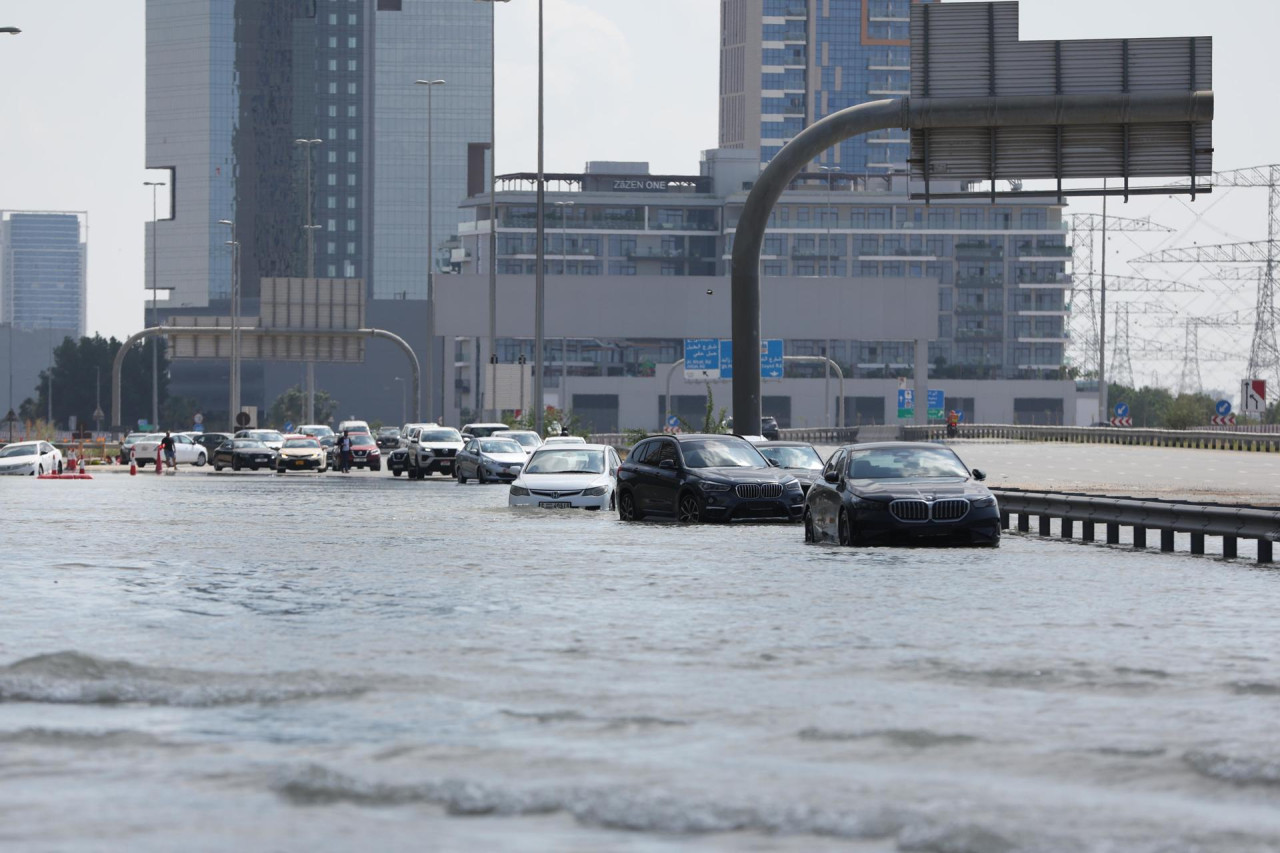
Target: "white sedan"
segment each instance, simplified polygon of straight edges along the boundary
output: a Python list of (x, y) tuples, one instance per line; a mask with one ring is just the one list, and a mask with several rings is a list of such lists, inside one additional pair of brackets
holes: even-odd
[(595, 444), (545, 444), (533, 454), (509, 489), (509, 506), (523, 506), (556, 509), (583, 508), (591, 510), (613, 509), (619, 458), (613, 447)]
[[(202, 466), (206, 464), (208, 457), (208, 452), (203, 445), (196, 442), (186, 434), (173, 433), (175, 456), (176, 463)], [(133, 446), (135, 462), (142, 468), (148, 462), (155, 463), (159, 450), (158, 450), (164, 434), (151, 433), (145, 440), (137, 441)]]
[(527, 455), (532, 455), (543, 443), (537, 432), (529, 430), (510, 430), (502, 432), (501, 437), (510, 439), (519, 443)]
[(8, 444), (0, 449), (0, 475), (37, 475), (58, 472), (63, 460), (61, 452), (47, 441), (26, 441)]
[(577, 436), (570, 436), (554, 435), (545, 439), (543, 445), (576, 445), (580, 446), (586, 443), (585, 437)]

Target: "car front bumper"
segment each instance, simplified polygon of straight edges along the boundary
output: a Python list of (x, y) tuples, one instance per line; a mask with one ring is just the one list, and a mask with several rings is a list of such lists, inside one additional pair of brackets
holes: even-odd
[(703, 495), (703, 506), (706, 517), (711, 521), (738, 521), (761, 520), (799, 521), (803, 517), (804, 505), (804, 491), (785, 491), (780, 498), (741, 498), (732, 492), (708, 493)]
[(319, 470), (327, 465), (320, 459), (303, 457), (299, 458), (295, 457), (282, 457), (277, 459), (277, 467), (283, 470)]
[(964, 518), (954, 521), (905, 522), (896, 518), (888, 510), (869, 510), (854, 508), (854, 526), (858, 541), (875, 542), (970, 542), (974, 544), (991, 544), (1000, 540), (1001, 530), (998, 505), (980, 508), (972, 508)]
[(524, 507), (548, 509), (580, 509), (597, 510), (609, 508), (612, 496), (612, 491), (603, 495), (587, 496), (581, 494), (573, 495), (562, 495), (558, 496), (530, 494), (524, 496), (508, 495), (508, 507)]

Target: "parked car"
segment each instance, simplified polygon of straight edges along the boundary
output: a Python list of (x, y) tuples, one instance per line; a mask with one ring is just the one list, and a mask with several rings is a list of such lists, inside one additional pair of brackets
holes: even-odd
[(204, 432), (200, 433), (186, 433), (195, 443), (199, 444), (205, 448), (207, 454), (211, 458), (214, 451), (225, 441), (234, 437), (231, 434), (218, 432)]
[(126, 465), (130, 463), (132, 449), (136, 446), (137, 442), (151, 440), (154, 434), (149, 433), (129, 433), (121, 443), (119, 458), (119, 464)]
[(670, 517), (685, 523), (763, 519), (798, 520), (802, 515), (804, 495), (799, 481), (791, 473), (772, 467), (749, 441), (734, 435), (691, 434), (651, 436), (636, 444), (618, 470), (617, 507), (622, 521), (636, 521), (649, 516)]
[(495, 482), (512, 482), (528, 460), (520, 444), (512, 440), (500, 437), (473, 437), (457, 455), (455, 465), (455, 476), (460, 484), (474, 478), (478, 483)]
[(527, 455), (532, 455), (543, 443), (543, 441), (536, 431), (528, 430), (510, 430), (501, 433), (501, 437), (510, 439), (515, 441), (521, 445)]
[(470, 423), (462, 426), (461, 433), (465, 436), (469, 436), (477, 438), (490, 436), (496, 432), (507, 431), (510, 429), (506, 424), (500, 423)]
[(437, 472), (449, 476), (453, 476), (456, 456), (463, 449), (464, 443), (461, 435), (455, 428), (426, 424), (412, 427), (407, 435), (403, 462), (404, 470), (411, 479), (421, 479)]
[(325, 450), (326, 456), (326, 465), (329, 470), (336, 468), (338, 463), (337, 454), (337, 436), (330, 434), (330, 435), (317, 436), (317, 440)]
[(372, 435), (366, 432), (350, 432), (349, 436), (351, 443), (351, 452), (352, 456), (351, 465), (356, 468), (367, 468), (373, 471), (381, 471), (381, 453)]
[(311, 436), (295, 434), (286, 436), (282, 449), (277, 455), (276, 466), (278, 472), (283, 473), (292, 470), (314, 470), (322, 474), (328, 469), (327, 454), (319, 440)]
[(803, 491), (807, 493), (814, 482), (821, 477), (824, 464), (822, 457), (813, 445), (803, 442), (781, 441), (754, 442), (754, 446), (766, 459), (774, 467), (787, 471), (799, 480)]
[(261, 441), (273, 450), (278, 452), (282, 448), (284, 441), (284, 436), (279, 431), (268, 429), (249, 429), (236, 432), (234, 437), (240, 439), (249, 439)]
[(361, 433), (371, 434), (371, 429), (366, 421), (353, 419), (340, 422), (336, 430), (336, 434), (363, 432)]
[(566, 436), (554, 435), (545, 439), (543, 443), (546, 445), (579, 445), (587, 443), (584, 437), (578, 436)]
[(527, 506), (555, 509), (581, 508), (594, 510), (615, 508), (616, 473), (620, 463), (616, 450), (606, 445), (584, 444), (569, 446), (545, 446), (534, 452), (511, 485), (509, 492), (509, 506)]
[(39, 475), (60, 472), (63, 464), (63, 458), (59, 449), (47, 441), (33, 440), (7, 444), (0, 449), (0, 475)]
[(761, 420), (760, 434), (768, 441), (775, 441), (779, 440), (779, 429), (777, 421), (774, 416), (764, 415)]
[[(209, 454), (204, 446), (194, 441), (187, 435), (180, 433), (173, 433), (175, 460), (177, 465), (190, 464), (200, 467), (206, 464)], [(147, 462), (154, 463), (160, 454), (159, 447), (164, 437), (164, 433), (151, 433), (133, 445), (134, 457), (139, 467), (143, 467)]]
[(215, 471), (220, 471), (227, 466), (236, 472), (246, 467), (255, 470), (261, 468), (274, 468), (276, 461), (276, 451), (261, 441), (247, 438), (234, 438), (225, 442), (214, 451), (212, 462)]
[(378, 429), (375, 438), (378, 447), (382, 450), (391, 450), (399, 446), (401, 434), (400, 428), (392, 426), (390, 427), (382, 427)]
[(816, 482), (807, 495), (804, 514), (805, 541), (851, 545), (881, 541), (953, 541), (978, 545), (998, 546), (1001, 534), (998, 503), (983, 482), (985, 474), (976, 468), (971, 471), (949, 447), (917, 443), (885, 442), (843, 446), (836, 451), (824, 467), (822, 479)]

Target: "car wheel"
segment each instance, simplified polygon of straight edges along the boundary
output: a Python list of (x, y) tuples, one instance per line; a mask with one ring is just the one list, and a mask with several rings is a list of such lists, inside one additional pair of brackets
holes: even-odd
[(848, 511), (842, 508), (839, 515), (838, 524), (838, 544), (842, 546), (850, 546), (854, 545), (854, 534), (851, 521), (849, 517)]
[(381, 464), (374, 464), (369, 466), (370, 470), (376, 472), (381, 472)]
[(213, 466), (215, 472), (220, 472), (223, 470), (223, 466), (216, 464)]
[(393, 476), (397, 477), (401, 476), (402, 472), (400, 469), (392, 469), (392, 472)]
[(202, 467), (206, 464), (207, 460), (205, 454), (202, 453), (198, 455), (195, 463), (196, 467)]
[(807, 507), (804, 512), (803, 520), (804, 530), (804, 541), (807, 543), (813, 543), (817, 541), (817, 536), (813, 526), (813, 522), (811, 513)]
[(702, 504), (698, 497), (691, 492), (686, 492), (678, 498), (677, 513), (677, 521), (684, 523), (700, 523), (703, 519)]
[(463, 476), (462, 470), (460, 466), (455, 468), (455, 478), (458, 484), (462, 485), (467, 482), (467, 478)]
[(255, 464), (251, 464), (250, 467), (252, 471), (257, 471), (259, 467), (259, 465)]
[(617, 508), (620, 520), (626, 522), (642, 520), (643, 516), (636, 506), (633, 495), (628, 491), (622, 491), (617, 498)]
[(239, 459), (233, 457), (232, 466), (232, 470), (237, 472), (241, 470), (241, 464)]
[(615, 511), (616, 507), (616, 492), (615, 494), (611, 494), (608, 509), (610, 511)]
[(475, 479), (478, 484), (485, 484), (487, 481), (482, 467), (477, 466)]

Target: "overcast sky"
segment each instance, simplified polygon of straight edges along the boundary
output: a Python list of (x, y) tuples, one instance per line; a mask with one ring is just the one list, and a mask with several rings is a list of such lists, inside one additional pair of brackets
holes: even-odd
[[(0, 75), (6, 128), (0, 139), (0, 209), (89, 211), (89, 330), (122, 337), (138, 328), (144, 297), (143, 237), (152, 207), (144, 169), (144, 0), (5, 0), (0, 3), (0, 26), (18, 26), (22, 35), (0, 37)], [(719, 0), (546, 0), (546, 169), (579, 171), (587, 160), (646, 160), (659, 173), (696, 173), (700, 152), (717, 144)], [(1210, 35), (1214, 38), (1215, 166), (1218, 170), (1280, 162), (1280, 121), (1274, 108), (1275, 34), (1280, 31), (1280, 3), (1269, 0), (1021, 0), (1023, 39)], [(1112, 271), (1125, 274), (1124, 260), (1159, 247), (1266, 239), (1266, 190), (1236, 188), (1191, 201), (1163, 196), (1108, 207), (1112, 215), (1154, 218), (1179, 230), (1171, 235), (1118, 235), (1111, 244)], [(498, 172), (535, 169), (536, 2), (515, 0), (497, 8)], [(1184, 316), (1253, 307), (1254, 291), (1231, 282), (1203, 295), (1159, 300), (1156, 309), (1173, 308), (1181, 314), (1155, 314), (1149, 305), (1134, 305), (1132, 338), (1181, 343)], [(1201, 370), (1206, 385), (1234, 389), (1248, 354), (1252, 328), (1227, 327), (1200, 330)], [(1177, 386), (1182, 362), (1135, 357), (1137, 380)], [(1148, 268), (1146, 274), (1200, 283), (1200, 268)], [(1079, 200), (1072, 211), (1097, 211), (1099, 203)], [(1235, 353), (1235, 360), (1210, 362), (1209, 355)]]

